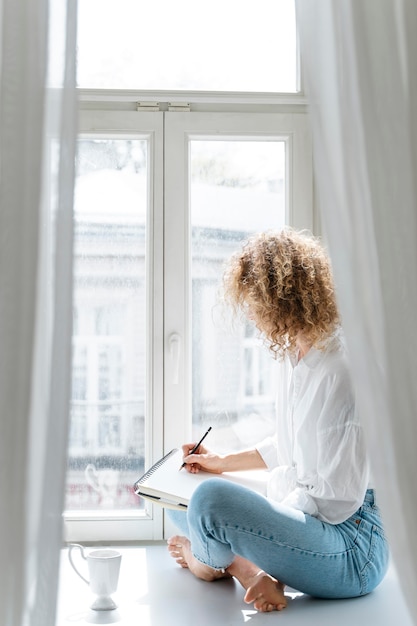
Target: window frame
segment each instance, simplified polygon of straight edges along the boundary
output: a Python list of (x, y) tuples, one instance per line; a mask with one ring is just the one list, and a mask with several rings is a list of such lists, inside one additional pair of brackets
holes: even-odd
[[(164, 274), (165, 286), (165, 320), (164, 329), (167, 355), (169, 355), (171, 337), (176, 336), (181, 340), (179, 371), (179, 381), (174, 383), (173, 362), (170, 358), (165, 359), (164, 414), (164, 446), (165, 452), (178, 445), (178, 441), (188, 441), (191, 435), (191, 339), (189, 331), (191, 320), (191, 299), (189, 289), (189, 271), (191, 259), (189, 223), (189, 199), (188, 178), (189, 142), (194, 139), (237, 139), (241, 138), (262, 139), (284, 139), (287, 143), (289, 169), (287, 173), (287, 222), (298, 228), (313, 229), (313, 202), (311, 138), (306, 116), (286, 113), (193, 113), (176, 113), (166, 113), (165, 128), (165, 244), (176, 248), (176, 252), (166, 257)], [(182, 277), (182, 287), (177, 286), (178, 277)]]
[[(173, 375), (169, 339), (174, 331), (186, 336), (185, 329), (190, 319), (189, 296), (185, 289), (180, 296), (170, 291), (172, 276), (178, 271), (187, 285), (186, 254), (181, 259), (181, 269), (166, 260), (171, 251), (165, 249), (168, 235), (178, 232), (182, 242), (188, 237), (187, 224), (183, 211), (188, 205), (185, 184), (178, 184), (178, 180), (185, 181), (185, 169), (179, 175), (176, 166), (186, 167), (187, 137), (208, 136), (212, 133), (246, 136), (247, 132), (241, 124), (245, 118), (251, 119), (252, 136), (265, 137), (261, 120), (280, 120), (274, 135), (286, 138), (290, 147), (290, 169), (296, 168), (297, 174), (287, 180), (290, 206), (298, 207), (292, 214), (291, 222), (295, 227), (314, 229), (317, 219), (314, 206), (311, 143), (305, 99), (302, 94), (231, 94), (191, 94), (127, 92), (94, 90), (79, 90), (80, 110), (79, 132), (83, 137), (100, 136), (119, 138), (148, 138), (150, 142), (149, 162), (148, 255), (148, 331), (147, 362), (149, 371), (147, 413), (152, 416), (152, 428), (147, 428), (146, 441), (148, 457), (152, 463), (181, 441), (185, 441), (191, 430), (191, 411), (178, 400), (181, 395), (192, 401), (186, 375), (174, 394), (166, 388)], [(138, 511), (83, 512), (79, 515), (64, 514), (64, 540), (85, 542), (159, 540), (172, 530), (160, 507), (146, 503), (145, 514), (138, 515)], [(180, 303), (182, 322), (164, 317), (164, 308), (168, 309), (174, 298)], [(177, 101), (179, 95), (191, 105), (191, 112), (168, 112), (170, 102)], [(137, 110), (137, 102), (159, 102), (159, 111)], [(180, 155), (167, 137), (173, 124), (177, 124), (176, 132)], [(180, 215), (184, 221), (178, 231), (168, 216)], [(200, 121), (211, 117), (212, 121), (202, 134)], [(174, 201), (169, 197), (174, 184), (179, 190)], [(186, 341), (181, 358), (188, 354), (189, 346)], [(239, 118), (240, 130), (235, 125)], [(177, 165), (172, 167), (173, 158)]]
[[(163, 235), (162, 231), (163, 219), (163, 113), (145, 113), (147, 114), (100, 110), (80, 110), (78, 135), (83, 138), (103, 137), (116, 139), (131, 138), (145, 139), (149, 141), (148, 172), (147, 242), (146, 246), (147, 310), (146, 366), (150, 374), (146, 382), (146, 412), (152, 416), (152, 428), (146, 429), (145, 440), (146, 458), (155, 459), (162, 455), (163, 408), (162, 399), (162, 378), (159, 374), (163, 367), (163, 349), (162, 345), (163, 311), (162, 293), (154, 288), (155, 284), (163, 284)], [(144, 510), (122, 511), (63, 511), (63, 533), (65, 542), (130, 541), (144, 539), (161, 539), (163, 531), (163, 511), (146, 501)]]

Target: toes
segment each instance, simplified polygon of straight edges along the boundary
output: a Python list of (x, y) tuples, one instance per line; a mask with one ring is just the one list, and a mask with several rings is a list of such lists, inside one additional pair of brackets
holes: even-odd
[(282, 586), (271, 578), (265, 577), (258, 580), (254, 585), (248, 588), (244, 598), (245, 603), (253, 603), (255, 609), (262, 612), (270, 612), (274, 610), (281, 610), (286, 607), (286, 600), (283, 594)]
[(276, 611), (274, 610), (280, 611), (286, 607), (286, 605), (284, 604), (274, 604), (263, 599), (259, 599), (254, 602), (254, 607), (257, 611), (262, 612), (269, 612)]
[(170, 554), (175, 560), (178, 565), (183, 568), (190, 568), (184, 555), (184, 549), (186, 549), (186, 539), (178, 536), (174, 536), (167, 540), (168, 548)]
[(187, 538), (176, 535), (177, 536), (170, 536), (172, 537), (168, 538), (167, 543), (169, 545), (182, 545), (183, 542), (187, 540), (185, 539)]
[(249, 603), (248, 604), (255, 601), (256, 599), (256, 595), (254, 592), (253, 587), (249, 587), (247, 590), (245, 595), (244, 598), (245, 603)]
[(254, 602), (254, 608), (259, 611), (262, 612), (269, 612), (273, 610), (275, 606), (262, 598), (260, 598)]
[(188, 568), (188, 565), (186, 560), (184, 556), (179, 552), (171, 552), (171, 556), (175, 559), (176, 563), (182, 567), (187, 568)]
[(169, 546), (172, 545), (180, 545), (180, 537), (178, 536), (173, 536), (169, 538), (168, 537), (167, 543)]

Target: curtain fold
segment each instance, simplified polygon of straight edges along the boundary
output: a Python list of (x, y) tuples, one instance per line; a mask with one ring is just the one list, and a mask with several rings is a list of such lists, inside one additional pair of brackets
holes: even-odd
[(417, 439), (417, 335), (415, 327), (415, 312), (417, 308), (417, 202), (416, 179), (417, 119), (416, 60), (417, 5), (409, 0), (338, 0), (296, 0), (302, 64), (312, 126), (316, 182), (324, 234), (331, 255), (361, 416), (367, 433), (378, 500), (381, 506), (394, 561), (411, 615), (417, 615), (417, 535), (414, 530), (417, 513), (417, 457), (414, 450)]
[(5, 626), (53, 626), (55, 621), (59, 558), (62, 541), (62, 515), (64, 495), (70, 384), (72, 297), (72, 212), (74, 150), (76, 127), (75, 50), (76, 3), (69, 0), (0, 0), (0, 338), (2, 350), (0, 362), (0, 396), (2, 400), (0, 427), (0, 535), (3, 539), (2, 561), (5, 575), (0, 586), (0, 623)]

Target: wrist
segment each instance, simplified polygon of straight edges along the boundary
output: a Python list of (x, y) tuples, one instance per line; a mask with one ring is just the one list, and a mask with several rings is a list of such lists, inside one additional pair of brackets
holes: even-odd
[(222, 471), (227, 472), (256, 469), (265, 469), (266, 467), (265, 463), (259, 453), (256, 449), (234, 453), (227, 454), (222, 456)]
[(235, 454), (231, 453), (229, 454), (220, 455), (221, 463), (221, 471), (223, 472), (227, 472), (234, 471), (234, 464), (235, 466), (234, 460)]

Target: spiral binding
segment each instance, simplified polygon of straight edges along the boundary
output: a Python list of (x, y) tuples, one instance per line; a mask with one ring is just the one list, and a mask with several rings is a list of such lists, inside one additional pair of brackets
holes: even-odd
[(138, 485), (142, 484), (158, 470), (172, 455), (176, 453), (178, 449), (174, 448), (156, 463), (137, 481), (136, 480), (135, 487)]

